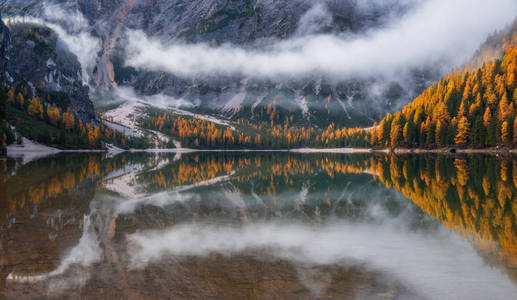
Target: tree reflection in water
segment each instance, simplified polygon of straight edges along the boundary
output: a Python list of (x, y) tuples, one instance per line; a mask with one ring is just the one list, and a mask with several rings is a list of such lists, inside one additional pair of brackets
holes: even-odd
[[(172, 296), (179, 298), (309, 298), (314, 297), (353, 298), (436, 298), (441, 294), (428, 292), (438, 285), (453, 292), (446, 297), (464, 296), (474, 298), (489, 294), (503, 299), (517, 288), (517, 161), (510, 157), (474, 156), (309, 155), (282, 153), (197, 153), (183, 155), (126, 153), (113, 156), (98, 154), (68, 154), (44, 158), (25, 164), (11, 160), (0, 160), (1, 224), (1, 289), (6, 298), (61, 297), (162, 298)], [(447, 287), (445, 281), (454, 271), (466, 277)], [(483, 264), (499, 267), (506, 275)], [(29, 284), (32, 293), (24, 294)]]

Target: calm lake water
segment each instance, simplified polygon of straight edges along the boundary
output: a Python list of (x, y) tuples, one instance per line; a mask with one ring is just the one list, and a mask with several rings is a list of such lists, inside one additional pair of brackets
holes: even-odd
[(517, 299), (517, 161), (510, 157), (478, 156), (423, 156), (289, 154), (285, 153), (240, 153), (164, 154), (124, 153), (119, 155), (96, 154), (64, 154), (30, 161), (19, 159), (0, 160), (0, 295), (7, 299), (323, 299)]

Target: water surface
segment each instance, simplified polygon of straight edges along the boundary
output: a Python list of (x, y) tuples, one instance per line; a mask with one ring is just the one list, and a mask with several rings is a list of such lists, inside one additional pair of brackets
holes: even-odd
[(64, 154), (32, 160), (12, 159), (0, 160), (0, 294), (7, 299), (63, 298), (106, 299), (516, 299), (517, 289), (517, 160), (487, 156), (414, 156), (265, 153), (239, 153), (163, 154), (124, 153), (116, 155), (96, 154)]

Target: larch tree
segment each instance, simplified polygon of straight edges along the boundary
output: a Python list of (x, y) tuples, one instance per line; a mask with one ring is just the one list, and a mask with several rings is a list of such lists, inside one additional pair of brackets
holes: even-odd
[(15, 93), (13, 88), (11, 87), (8, 92), (7, 94), (8, 100), (11, 105), (14, 105), (15, 103)]
[(508, 121), (504, 121), (501, 126), (501, 139), (502, 143), (507, 145), (511, 143), (512, 139), (511, 138), (510, 130), (509, 126)]
[(499, 103), (499, 120), (505, 120), (510, 114), (508, 99), (506, 94), (505, 92)]
[(488, 128), (492, 119), (492, 115), (491, 111), (489, 107), (487, 107), (483, 116), (483, 122), (484, 126)]
[(395, 124), (395, 125), (391, 127), (390, 138), (390, 144), (391, 148), (395, 148), (399, 146), (400, 145), (400, 141), (402, 136), (402, 132), (401, 127), (399, 124)]
[(47, 106), (47, 115), (50, 123), (55, 126), (57, 127), (59, 122), (61, 118), (60, 112), (59, 110), (53, 102), (52, 106)]
[(74, 122), (75, 122), (73, 114), (71, 113), (71, 109), (69, 108), (68, 107), (67, 112), (63, 113), (63, 119), (65, 127), (65, 129), (70, 130), (74, 128)]
[(29, 100), (29, 104), (27, 110), (28, 114), (33, 116), (37, 116), (43, 119), (43, 108), (40, 102), (38, 97), (34, 97)]
[(438, 120), (441, 121), (442, 125), (443, 125), (447, 124), (450, 120), (450, 115), (448, 111), (447, 104), (446, 106), (445, 102), (440, 102), (435, 108), (433, 116), (434, 120)]

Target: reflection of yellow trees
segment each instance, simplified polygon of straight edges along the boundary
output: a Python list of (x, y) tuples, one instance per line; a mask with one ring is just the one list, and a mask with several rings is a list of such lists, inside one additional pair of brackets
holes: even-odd
[[(444, 163), (450, 163), (448, 158), (436, 158), (434, 172), (428, 168), (422, 168), (413, 161), (408, 159), (376, 157), (377, 162), (368, 164), (376, 169), (381, 182), (400, 191), (422, 208), (425, 212), (441, 221), (444, 225), (469, 237), (486, 246), (480, 241), (489, 240), (497, 244), (490, 244), (493, 253), (495, 248), (499, 260), (507, 266), (517, 267), (517, 191), (514, 184), (507, 180), (510, 170), (510, 163), (506, 160), (497, 161), (493, 159), (485, 163), (482, 169), (485, 173), (478, 179), (472, 170), (470, 160), (461, 158), (454, 159), (454, 169), (444, 173), (440, 169)], [(488, 165), (496, 166), (493, 171), (486, 174)], [(514, 161), (512, 175), (516, 177)], [(373, 168), (365, 165), (365, 170)], [(421, 163), (427, 159), (419, 159)]]
[(310, 175), (322, 172), (331, 178), (335, 178), (338, 174), (351, 174), (367, 173), (371, 174), (385, 185), (400, 191), (407, 197), (413, 200), (423, 211), (437, 219), (447, 227), (461, 233), (470, 239), (479, 249), (496, 257), (503, 265), (517, 269), (517, 162), (511, 162), (507, 159), (485, 158), (414, 157), (388, 156), (379, 155), (364, 159), (355, 159), (329, 156), (306, 159), (301, 156), (287, 156), (284, 160), (276, 161), (261, 160), (262, 167), (247, 173), (239, 172), (233, 179), (239, 182), (248, 182), (252, 180), (265, 182), (263, 187), (255, 186), (255, 192), (275, 197), (280, 185), (290, 185), (295, 175)]
[[(281, 185), (293, 185), (293, 175), (311, 175), (320, 172), (331, 178), (335, 178), (337, 174), (361, 173), (366, 172), (376, 175), (376, 170), (365, 170), (362, 161), (344, 160), (339, 161), (328, 157), (323, 157), (315, 159), (304, 159), (300, 156), (286, 156), (281, 159), (273, 159), (274, 156), (237, 157), (233, 156), (207, 156), (193, 155), (189, 156), (162, 169), (142, 174), (140, 178), (158, 188), (172, 188), (184, 185), (192, 184), (196, 185), (218, 177), (235, 173), (231, 179), (237, 183), (247, 183), (253, 180), (258, 183), (268, 183), (266, 184), (257, 184), (255, 192), (275, 197)], [(366, 160), (368, 165), (375, 160)]]
[(508, 176), (509, 164), (508, 160), (505, 159), (501, 161), (501, 169), (500, 174), (501, 180), (506, 181), (507, 181), (508, 178), (506, 177)]
[[(304, 176), (322, 174), (331, 178), (338, 178), (338, 175), (368, 173), (388, 187), (392, 187), (414, 201), (423, 211), (437, 219), (446, 226), (467, 236), (482, 250), (494, 254), (504, 265), (517, 267), (517, 162), (506, 159), (485, 158), (411, 157), (381, 155), (377, 156), (334, 156), (272, 155), (242, 156), (216, 154), (212, 155), (186, 155), (180, 160), (176, 161), (161, 169), (143, 173), (140, 178), (160, 189), (192, 184), (196, 185), (224, 175), (233, 174), (231, 178), (234, 183), (245, 183), (254, 182), (253, 191), (260, 195), (268, 195), (276, 205), (277, 193), (285, 186), (292, 186), (294, 181), (300, 184), (297, 176)], [(72, 191), (85, 179), (102, 178), (107, 174), (125, 166), (125, 159), (104, 161), (98, 156), (93, 156), (83, 161), (79, 170), (59, 172), (14, 194), (8, 194), (9, 210), (13, 211), (46, 201)], [(329, 200), (329, 193), (325, 193), (322, 200)]]
[[(266, 162), (260, 157), (210, 157), (201, 159), (196, 155), (187, 159), (180, 161), (176, 164), (171, 165), (170, 170), (162, 170), (143, 175), (143, 179), (151, 182), (161, 187), (173, 187), (186, 184), (194, 184), (206, 181), (223, 175), (227, 175), (234, 171), (253, 166), (258, 168), (250, 168), (251, 172), (236, 175), (233, 179), (238, 182), (248, 182), (252, 179), (275, 182), (274, 178), (279, 177), (283, 178), (283, 181), (286, 185), (292, 183), (291, 176), (298, 174), (303, 174), (308, 175), (313, 174), (317, 171), (322, 171), (332, 178), (337, 174), (356, 173), (361, 173), (365, 170), (358, 164), (353, 164), (348, 162), (329, 159), (328, 157), (314, 160), (302, 159), (298, 157), (289, 156), (284, 160)], [(269, 186), (269, 192), (273, 195), (277, 187), (276, 183)]]
[(78, 184), (87, 179), (101, 178), (108, 173), (124, 166), (125, 162), (115, 161), (107, 162), (103, 162), (101, 156), (91, 156), (75, 170), (70, 170), (62, 172), (56, 172), (56, 174), (48, 177), (38, 183), (27, 186), (21, 184), (18, 189), (7, 189), (6, 200), (9, 205), (9, 209), (10, 213), (14, 213), (19, 209), (28, 209), (29, 205), (39, 205), (46, 201), (48, 202), (62, 195), (72, 193)]
[[(486, 160), (478, 159), (483, 167), (473, 165), (471, 159), (463, 158), (448, 158), (444, 157), (432, 158), (405, 159), (398, 156), (372, 156), (366, 159), (346, 159), (342, 157), (324, 156), (307, 159), (302, 156), (288, 155), (281, 159), (272, 159), (266, 156), (248, 157), (220, 156), (202, 157), (197, 155), (177, 162), (168, 170), (163, 170), (144, 175), (160, 188), (177, 186), (187, 184), (195, 184), (235, 172), (232, 181), (239, 183), (255, 182), (254, 192), (270, 197), (276, 203), (276, 196), (282, 186), (293, 185), (293, 178), (297, 175), (310, 175), (322, 173), (332, 179), (341, 174), (352, 174), (369, 173), (388, 187), (392, 187), (400, 191), (422, 208), (425, 212), (441, 221), (446, 226), (469, 236), (475, 235), (482, 239), (486, 239), (496, 242), (499, 248), (498, 254), (506, 261), (517, 261), (517, 222), (517, 190), (510, 178), (515, 177), (515, 163), (511, 163), (507, 160)], [(482, 170), (480, 174), (476, 174), (476, 170)], [(488, 165), (494, 166), (491, 170)]]
[[(283, 186), (292, 186), (298, 175), (309, 175), (322, 174), (331, 178), (339, 178), (338, 175), (368, 173), (388, 187), (392, 187), (414, 201), (423, 211), (437, 219), (450, 229), (460, 232), (470, 239), (482, 253), (487, 253), (496, 258), (502, 265), (517, 269), (517, 160), (486, 158), (410, 157), (381, 155), (377, 156), (326, 156), (278, 155), (236, 156), (235, 155), (187, 155), (159, 170), (146, 172), (141, 175), (142, 179), (161, 189), (191, 184), (195, 185), (218, 177), (235, 173), (232, 177), (233, 182), (238, 183), (254, 182), (254, 193), (268, 195), (275, 204), (282, 198), (276, 196), (281, 191)], [(18, 192), (7, 195), (10, 212), (36, 204), (40, 205), (64, 194), (70, 193), (85, 179), (100, 178), (126, 165), (125, 157), (115, 160), (104, 160), (99, 156), (92, 156), (82, 162), (77, 170), (58, 172), (42, 181), (27, 186)], [(328, 191), (322, 195), (322, 200), (330, 201), (330, 195)]]
[(159, 171), (142, 175), (143, 179), (161, 188), (173, 187), (188, 184), (197, 184), (223, 175), (230, 174), (234, 169), (249, 166), (252, 162), (250, 158), (242, 158), (238, 159), (234, 158), (221, 158), (213, 157), (201, 160), (200, 159), (199, 155), (195, 155), (170, 166), (170, 170), (163, 169)]
[(458, 184), (461, 186), (465, 186), (467, 184), (469, 177), (469, 171), (467, 163), (468, 162), (464, 159), (455, 159), (454, 164), (456, 168), (457, 172), (457, 174), (456, 172)]

